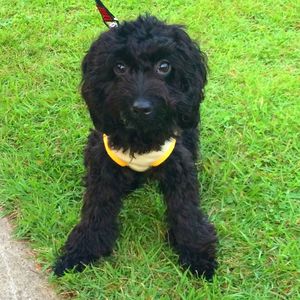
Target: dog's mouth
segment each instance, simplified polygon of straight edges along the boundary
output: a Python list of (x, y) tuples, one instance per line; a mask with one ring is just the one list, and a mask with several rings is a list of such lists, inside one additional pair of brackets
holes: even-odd
[(121, 120), (123, 124), (126, 129), (133, 129), (135, 128), (134, 124), (130, 121), (128, 119), (122, 111), (120, 115), (121, 119)]
[(143, 117), (134, 116), (136, 117), (131, 116), (127, 116), (125, 113), (121, 112), (120, 115), (121, 120), (125, 128), (129, 130), (137, 130), (146, 131), (151, 127), (151, 123), (153, 122), (152, 118), (148, 115), (144, 115)]

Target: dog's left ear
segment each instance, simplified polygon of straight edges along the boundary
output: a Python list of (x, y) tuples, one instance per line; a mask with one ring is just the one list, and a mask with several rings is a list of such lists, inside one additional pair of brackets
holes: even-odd
[(183, 66), (180, 81), (186, 97), (186, 99), (177, 105), (178, 119), (179, 124), (183, 129), (196, 127), (199, 122), (199, 109), (200, 103), (204, 98), (204, 88), (207, 82), (207, 72), (208, 74), (207, 57), (200, 49), (197, 43), (192, 40), (184, 30), (179, 26), (175, 26), (175, 38), (177, 46), (177, 50), (183, 61)]
[(103, 110), (102, 105), (103, 93), (100, 87), (96, 74), (93, 59), (96, 55), (96, 40), (93, 44), (84, 58), (82, 64), (82, 73), (81, 90), (81, 94), (86, 103), (93, 123), (96, 129), (102, 130), (103, 124)]

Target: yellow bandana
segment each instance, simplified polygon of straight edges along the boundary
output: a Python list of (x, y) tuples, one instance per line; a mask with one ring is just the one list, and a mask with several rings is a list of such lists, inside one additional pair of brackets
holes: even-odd
[(135, 171), (142, 172), (147, 170), (151, 167), (155, 167), (161, 164), (170, 156), (174, 149), (176, 143), (176, 139), (172, 138), (168, 140), (162, 145), (161, 150), (157, 151), (152, 151), (148, 153), (142, 154), (135, 154), (134, 157), (131, 156), (129, 150), (125, 151), (120, 150), (116, 150), (109, 147), (108, 136), (103, 133), (103, 140), (105, 147), (107, 153), (114, 162), (123, 167), (127, 166)]

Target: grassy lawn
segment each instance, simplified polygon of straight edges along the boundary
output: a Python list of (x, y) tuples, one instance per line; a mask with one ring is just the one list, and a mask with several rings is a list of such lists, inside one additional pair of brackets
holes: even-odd
[[(203, 206), (218, 230), (220, 241), (218, 257), (220, 265), (213, 283), (191, 277), (189, 273), (181, 273), (176, 256), (163, 241), (166, 228), (164, 220), (164, 206), (153, 182), (128, 197), (120, 217), (122, 225), (121, 233), (114, 255), (80, 274), (68, 274), (58, 280), (49, 273), (49, 279), (60, 294), (81, 299), (300, 299), (300, 151), (299, 26), (300, 4), (296, 1), (272, 0), (219, 1), (209, 0), (169, 1), (165, 0), (141, 1), (136, 0), (122, 1), (105, 1), (120, 20), (135, 18), (139, 13), (150, 12), (169, 22), (184, 23), (192, 37), (197, 40), (208, 55), (211, 72), (205, 100), (202, 107), (202, 159), (199, 164)], [(14, 217), (16, 237), (28, 240), (44, 273), (49, 270), (68, 233), (78, 220), (83, 190), (80, 180), (84, 174), (82, 154), (91, 123), (78, 91), (81, 59), (92, 41), (105, 28), (92, 1), (41, 1), (14, 1), (2, 0), (0, 8), (0, 79), (1, 83), (0, 106), (0, 205)]]

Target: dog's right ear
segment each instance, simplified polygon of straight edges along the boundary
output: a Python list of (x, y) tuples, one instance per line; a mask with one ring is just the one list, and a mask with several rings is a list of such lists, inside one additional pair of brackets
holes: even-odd
[(93, 123), (96, 129), (102, 131), (103, 121), (103, 110), (102, 103), (101, 99), (103, 99), (102, 93), (104, 92), (99, 88), (99, 84), (96, 84), (96, 78), (92, 59), (94, 56), (94, 51), (93, 46), (91, 48), (84, 58), (82, 62), (82, 73), (81, 90), (81, 94), (86, 103)]
[(200, 49), (197, 43), (193, 41), (181, 26), (174, 25), (170, 27), (173, 31), (174, 40), (176, 41), (176, 51), (174, 52), (177, 56), (178, 67), (178, 71), (180, 71), (181, 76), (179, 84), (186, 95), (185, 101), (177, 103), (178, 122), (181, 128), (187, 129), (196, 127), (200, 120), (199, 111), (199, 107), (204, 98), (204, 88), (207, 82), (207, 78), (208, 68), (206, 55)]

